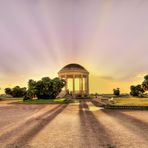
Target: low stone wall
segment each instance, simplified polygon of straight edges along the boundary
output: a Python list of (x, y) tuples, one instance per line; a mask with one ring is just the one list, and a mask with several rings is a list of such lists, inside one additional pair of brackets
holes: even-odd
[(148, 106), (122, 106), (112, 105), (107, 102), (102, 102), (102, 99), (97, 98), (93, 98), (95, 99), (92, 99), (92, 103), (96, 106), (100, 107), (104, 107), (106, 109), (122, 109), (137, 110), (148, 110)]
[(91, 101), (95, 106), (104, 107), (107, 105), (107, 104), (101, 101), (101, 99), (95, 98), (94, 97)]
[(105, 105), (104, 108), (109, 109), (124, 109), (137, 110), (148, 110), (148, 106), (121, 106), (109, 105)]

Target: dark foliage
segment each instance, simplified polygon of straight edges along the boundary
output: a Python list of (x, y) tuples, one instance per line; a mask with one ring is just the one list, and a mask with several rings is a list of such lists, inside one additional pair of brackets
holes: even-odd
[(5, 94), (10, 95), (12, 94), (12, 92), (11, 88), (5, 88)]
[(148, 91), (148, 76), (147, 74), (144, 78), (144, 80), (142, 84), (143, 89), (146, 91)]
[(62, 89), (65, 85), (65, 80), (62, 80), (58, 78), (51, 79), (48, 77), (43, 77), (42, 79), (38, 81), (30, 80), (29, 79), (28, 85), (28, 89), (25, 97), (28, 98), (32, 99), (32, 98), (36, 96), (39, 99), (52, 99), (56, 98), (59, 93), (60, 93)]
[(117, 89), (113, 89), (113, 93), (115, 96), (119, 96), (120, 94), (120, 89), (118, 87)]
[(133, 84), (130, 88), (131, 90), (130, 94), (133, 96), (137, 96), (141, 97), (144, 92), (144, 90), (142, 86), (143, 85), (136, 85), (135, 87)]
[(21, 88), (20, 86), (16, 86), (13, 88), (5, 88), (5, 92), (7, 95), (11, 95), (13, 97), (23, 97), (26, 93), (26, 88), (24, 87)]

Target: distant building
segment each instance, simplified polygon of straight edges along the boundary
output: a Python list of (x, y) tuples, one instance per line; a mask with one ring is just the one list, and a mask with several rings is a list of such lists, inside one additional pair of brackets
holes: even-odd
[[(71, 95), (79, 95), (77, 94), (84, 95), (88, 95), (89, 93), (89, 72), (82, 66), (78, 64), (72, 63), (73, 64), (69, 64), (62, 68), (58, 73), (59, 78), (67, 80), (66, 81), (65, 91), (71, 90), (69, 88), (69, 84), (68, 80), (71, 79), (72, 79), (72, 85), (73, 87), (71, 92), (69, 92), (73, 94)], [(79, 85), (79, 90), (78, 88), (76, 91), (76, 79), (80, 80), (79, 81), (79, 84), (78, 83), (77, 85)]]

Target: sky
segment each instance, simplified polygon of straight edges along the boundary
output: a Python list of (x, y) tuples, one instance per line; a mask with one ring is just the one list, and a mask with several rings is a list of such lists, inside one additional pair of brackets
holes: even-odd
[(119, 87), (122, 93), (129, 92), (130, 85), (141, 83), (144, 75), (148, 74), (148, 0), (75, 0), (0, 0), (0, 82), (1, 94), (5, 87), (12, 87), (16, 85), (27, 86), (27, 82), (30, 78), (37, 80), (44, 76), (48, 76), (52, 78), (57, 76), (57, 72), (65, 65), (71, 63), (77, 63), (85, 67), (90, 73), (90, 92), (107, 93), (111, 93), (113, 88)]

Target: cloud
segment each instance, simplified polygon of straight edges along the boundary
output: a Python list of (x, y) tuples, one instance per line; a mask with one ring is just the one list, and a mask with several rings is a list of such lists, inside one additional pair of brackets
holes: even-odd
[(116, 1), (112, 0), (108, 1), (84, 0), (75, 1), (71, 0), (67, 1), (56, 0), (54, 1), (50, 0), (46, 1), (33, 1), (27, 0), (23, 1), (17, 0), (11, 0), (11, 2), (7, 1), (0, 1), (0, 16), (1, 20), (0, 27), (0, 78), (7, 82), (8, 77), (13, 79), (12, 83), (17, 82), (20, 75), (24, 75), (24, 79), (28, 79), (30, 74), (35, 76), (33, 77), (38, 77), (42, 75), (55, 75), (62, 66), (69, 63), (77, 63), (84, 65), (90, 71), (90, 75), (96, 74), (99, 78), (104, 89), (109, 90), (111, 86), (108, 85), (108, 81), (113, 82), (119, 82), (124, 85), (129, 81), (130, 82), (140, 81), (142, 76), (140, 74), (136, 79), (135, 75), (141, 73), (147, 73), (148, 65), (148, 49), (147, 39), (148, 37), (148, 21), (147, 17), (148, 9), (148, 1), (139, 4), (139, 1)]
[(99, 76), (100, 79), (109, 80), (113, 80), (111, 81), (116, 80), (112, 77), (110, 76)]

